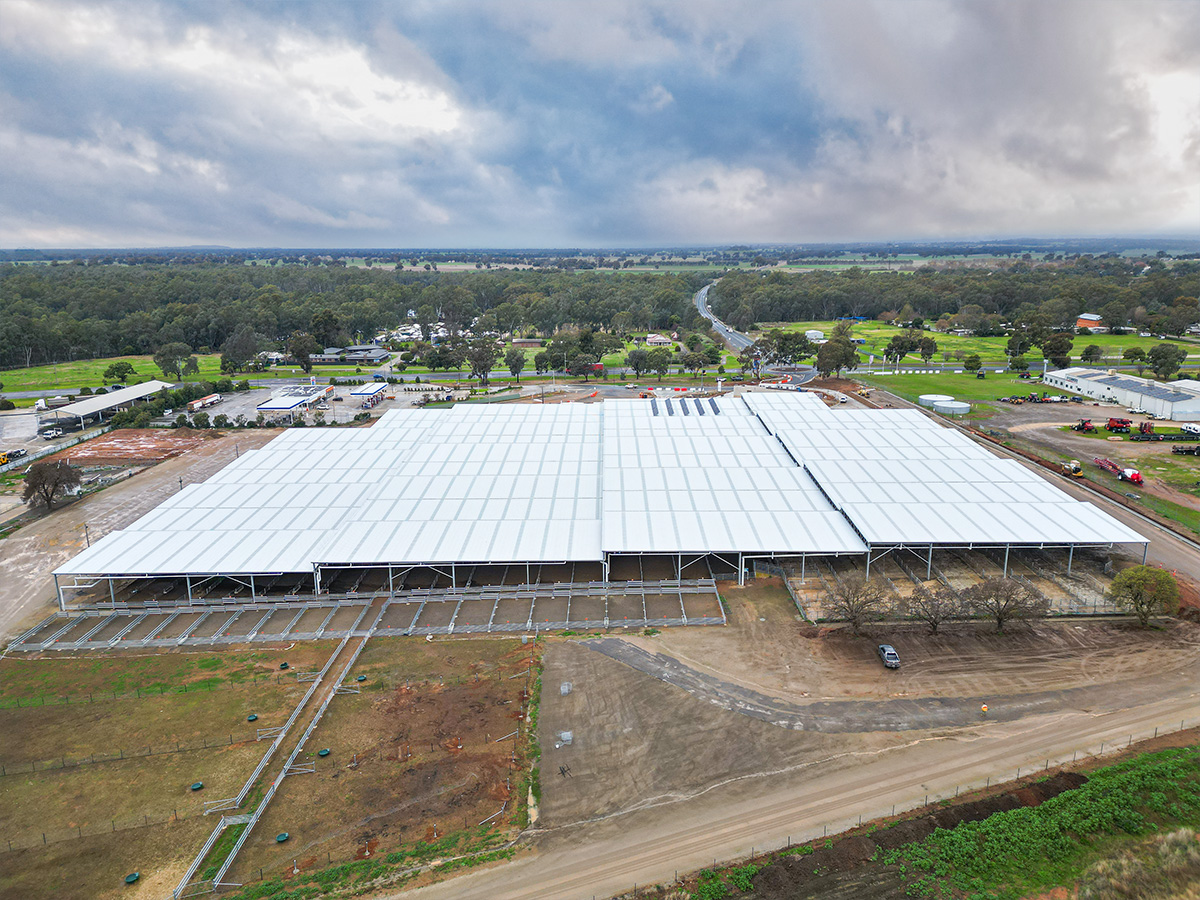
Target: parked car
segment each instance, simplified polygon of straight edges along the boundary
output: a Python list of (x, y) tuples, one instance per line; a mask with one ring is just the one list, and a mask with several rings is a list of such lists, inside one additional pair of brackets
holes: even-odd
[(52, 440), (64, 435), (64, 431), (58, 427), (53, 429), (50, 429), (42, 433), (42, 437), (47, 440)]
[(9, 450), (7, 454), (10, 460), (14, 459), (18, 459), (26, 456), (28, 451), (24, 448), (16, 448), (18, 449)]
[(879, 644), (877, 650), (878, 654), (884, 666), (888, 668), (900, 668), (900, 660), (898, 655), (894, 648), (889, 644)]

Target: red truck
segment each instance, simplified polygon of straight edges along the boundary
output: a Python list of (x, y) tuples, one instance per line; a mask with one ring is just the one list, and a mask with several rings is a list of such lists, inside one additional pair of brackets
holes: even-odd
[(1099, 467), (1117, 476), (1118, 480), (1125, 481), (1138, 485), (1142, 485), (1144, 480), (1141, 474), (1138, 470), (1131, 468), (1124, 468), (1112, 460), (1104, 458), (1095, 458), (1094, 461)]
[(1128, 433), (1131, 431), (1132, 421), (1127, 418), (1109, 418), (1105, 427), (1107, 431), (1112, 432)]

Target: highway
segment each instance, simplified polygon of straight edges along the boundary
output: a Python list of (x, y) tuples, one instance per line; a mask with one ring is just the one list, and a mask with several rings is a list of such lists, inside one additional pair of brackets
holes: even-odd
[(704, 287), (694, 295), (694, 302), (701, 315), (711, 322), (714, 330), (729, 346), (735, 353), (739, 353), (754, 343), (753, 339), (746, 335), (732, 329), (715, 316), (708, 307), (707, 295), (712, 283)]

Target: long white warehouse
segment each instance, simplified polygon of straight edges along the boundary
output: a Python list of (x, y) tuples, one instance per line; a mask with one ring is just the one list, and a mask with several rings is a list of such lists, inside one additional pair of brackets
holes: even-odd
[(452, 569), (464, 565), (597, 563), (597, 580), (608, 580), (610, 564), (619, 557), (661, 555), (683, 558), (711, 554), (742, 567), (747, 558), (859, 554), (867, 558), (899, 548), (925, 554), (939, 547), (1062, 547), (1146, 544), (1146, 539), (1091, 504), (1074, 500), (1046, 479), (912, 410), (830, 410), (811, 393), (750, 393), (738, 398), (605, 401), (597, 404), (523, 405), (460, 405), (449, 409), (389, 411), (368, 429), (291, 429), (260, 449), (248, 452), (205, 482), (188, 486), (126, 529), (104, 537), (54, 573), (59, 585), (71, 589), (118, 579), (178, 578), (191, 580), (218, 577), (249, 579), (251, 586), (285, 574), (309, 577), (309, 589), (320, 591), (324, 573), (351, 567)]

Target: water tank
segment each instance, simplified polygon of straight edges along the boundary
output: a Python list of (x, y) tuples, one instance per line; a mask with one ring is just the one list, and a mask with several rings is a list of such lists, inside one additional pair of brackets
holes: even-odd
[(943, 400), (933, 404), (932, 409), (936, 412), (949, 415), (964, 415), (970, 412), (970, 404), (966, 402), (953, 400)]
[(933, 408), (936, 403), (943, 402), (953, 401), (953, 397), (949, 395), (933, 394), (926, 394), (918, 396), (918, 404), (928, 408)]

